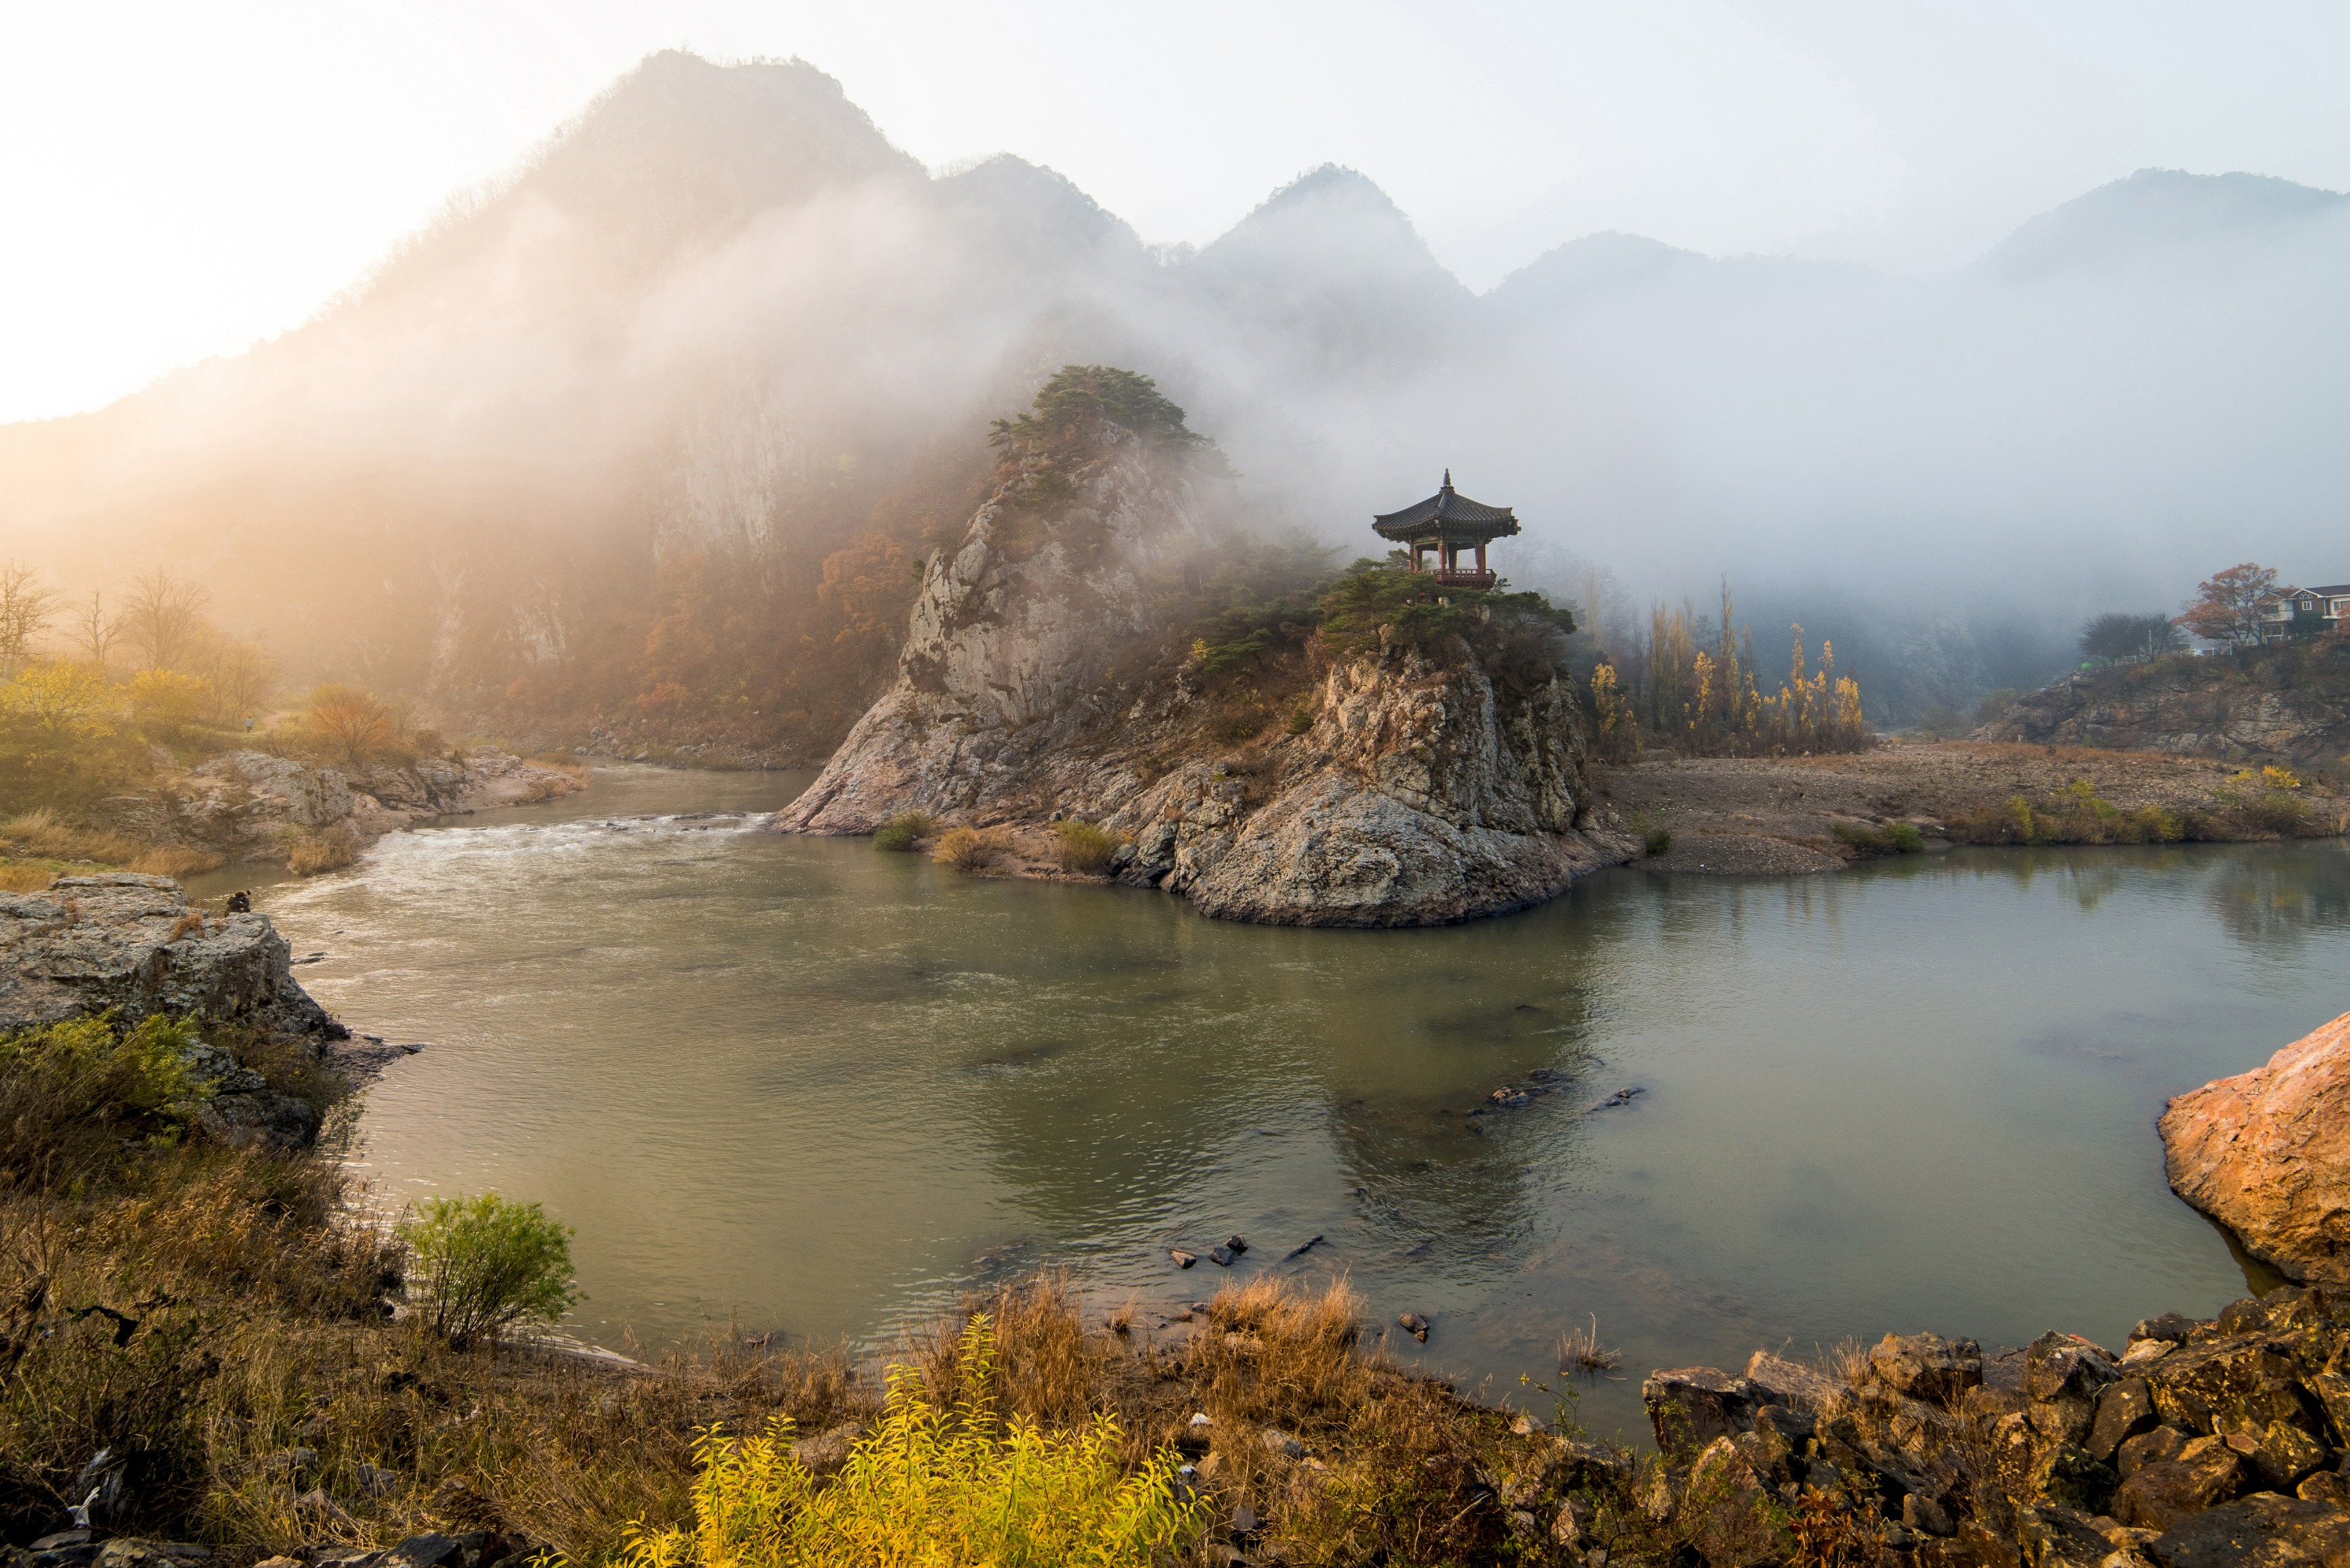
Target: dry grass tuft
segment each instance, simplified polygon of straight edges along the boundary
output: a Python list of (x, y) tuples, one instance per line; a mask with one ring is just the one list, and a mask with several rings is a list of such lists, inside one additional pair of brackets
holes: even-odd
[(1561, 1335), (1556, 1347), (1557, 1366), (1562, 1375), (1602, 1376), (1621, 1365), (1621, 1352), (1601, 1345), (1595, 1314), (1586, 1327), (1571, 1330)]
[(130, 869), (146, 874), (177, 877), (217, 869), (226, 864), (226, 857), (213, 851), (182, 846), (165, 846), (144, 850), (128, 861)]
[(1848, 1386), (1859, 1389), (1867, 1383), (1870, 1372), (1869, 1345), (1858, 1338), (1848, 1336), (1841, 1340), (1826, 1353), (1825, 1359), (1827, 1373)]
[(17, 893), (37, 892), (47, 888), (59, 873), (43, 867), (23, 864), (0, 864), (0, 891)]
[(1003, 1406), (1052, 1428), (1072, 1430), (1103, 1411), (1118, 1418), (1131, 1463), (1169, 1444), (1197, 1453), (1201, 1437), (1189, 1423), (1195, 1410), (1211, 1417), (1197, 1478), (1219, 1519), (1245, 1504), (1263, 1521), (1265, 1542), (1295, 1562), (1482, 1561), (1495, 1558), (1507, 1536), (1506, 1516), (1484, 1477), (1539, 1469), (1534, 1446), (1547, 1440), (1512, 1433), (1510, 1414), (1468, 1401), (1444, 1383), (1409, 1373), (1363, 1335), (1363, 1302), (1343, 1280), (1319, 1289), (1263, 1274), (1219, 1291), (1203, 1321), (1178, 1338), (1118, 1333), (1116, 1309), (1103, 1330), (1087, 1331), (1066, 1277), (1047, 1276), (965, 1302), (965, 1312), (908, 1348), (929, 1398), (955, 1397), (962, 1386), (957, 1341), (970, 1313), (987, 1312), (998, 1322)]
[(296, 876), (308, 877), (349, 866), (358, 859), (359, 845), (355, 835), (344, 829), (322, 834), (306, 835), (295, 841), (287, 852), (287, 868)]
[(1106, 876), (1121, 840), (1099, 827), (1076, 817), (1066, 817), (1054, 826), (1057, 840), (1056, 851), (1063, 868), (1081, 876)]
[(112, 830), (81, 828), (67, 821), (51, 809), (45, 807), (18, 815), (0, 827), (0, 836), (9, 850), (19, 856), (117, 865), (130, 863), (149, 846)]
[(1003, 846), (999, 836), (992, 832), (966, 827), (958, 827), (947, 831), (940, 839), (932, 856), (936, 862), (960, 871), (975, 871), (993, 865), (1003, 854)]

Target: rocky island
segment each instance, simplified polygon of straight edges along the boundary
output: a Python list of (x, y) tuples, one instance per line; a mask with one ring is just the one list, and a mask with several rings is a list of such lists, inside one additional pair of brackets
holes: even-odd
[(1573, 622), (1534, 597), (1440, 587), (1434, 576), (1365, 563), (1319, 604), (1289, 606), (1285, 650), (1277, 612), (1235, 679), (1165, 606), (1171, 587), (1238, 545), (1220, 520), (1222, 481), (1173, 407), (1149, 394), (1114, 405), (1094, 388), (1127, 373), (1093, 370), (1049, 385), (958, 545), (928, 562), (894, 684), (859, 721), (816, 781), (775, 820), (780, 830), (824, 834), (870, 834), (903, 813), (1016, 836), (1075, 815), (1122, 841), (1109, 868), (1120, 881), (1178, 893), (1217, 918), (1309, 926), (1418, 926), (1496, 913), (1555, 897), (1578, 877), (1619, 858), (1581, 832), (1589, 797), (1584, 722), (1555, 639)]

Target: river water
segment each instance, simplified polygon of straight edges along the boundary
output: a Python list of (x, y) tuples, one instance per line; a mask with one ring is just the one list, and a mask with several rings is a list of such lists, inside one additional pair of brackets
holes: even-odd
[[(1210, 1260), (1180, 1272), (1166, 1249), (1248, 1238), (1234, 1276), (1266, 1267), (1349, 1275), (1383, 1323), (1413, 1310), (1434, 1321), (1426, 1364), (1516, 1397), (1521, 1373), (1554, 1384), (1558, 1334), (1594, 1319), (1624, 1374), (1576, 1385), (1588, 1426), (1637, 1435), (1639, 1371), (1921, 1328), (2012, 1344), (2055, 1326), (2116, 1343), (2137, 1318), (2170, 1309), (2207, 1314), (2247, 1288), (2225, 1239), (2167, 1192), (2153, 1122), (2168, 1095), (2247, 1067), (2350, 1005), (2350, 857), (2340, 844), (1948, 853), (1806, 879), (1735, 881), (1610, 871), (1544, 909), (1461, 927), (1405, 932), (1299, 931), (1214, 923), (1157, 892), (967, 878), (858, 840), (803, 840), (751, 830), (806, 777), (619, 768), (572, 799), (387, 837), (352, 871), (255, 892), (295, 944), (305, 985), (358, 1029), (429, 1044), (369, 1092), (359, 1156), (381, 1201), (488, 1188), (538, 1199), (577, 1230), (578, 1334), (610, 1345), (694, 1335), (712, 1320), (874, 1346), (973, 1285), (1065, 1264), (1097, 1299), (1173, 1309), (1229, 1277)], [(1555, 1081), (1523, 1107), (1466, 1114), (1541, 1069)]]

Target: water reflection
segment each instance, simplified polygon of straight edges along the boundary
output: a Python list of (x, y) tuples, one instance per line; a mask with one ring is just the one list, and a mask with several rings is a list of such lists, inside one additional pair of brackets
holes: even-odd
[[(973, 1282), (1055, 1262), (1099, 1293), (1172, 1306), (1226, 1276), (1175, 1269), (1166, 1247), (1249, 1236), (1240, 1274), (1265, 1267), (1348, 1273), (1382, 1317), (1419, 1310), (1439, 1324), (1426, 1354), (1448, 1371), (1544, 1375), (1559, 1329), (1593, 1313), (1630, 1366), (1739, 1360), (1751, 1347), (1925, 1327), (2014, 1343), (2053, 1325), (2116, 1337), (2149, 1311), (2208, 1311), (2243, 1288), (2226, 1246), (2164, 1189), (2150, 1124), (2165, 1096), (2255, 1062), (2344, 1007), (2343, 856), (2327, 846), (1961, 852), (1830, 877), (1748, 883), (1616, 872), (1523, 916), (1426, 932), (1311, 932), (1217, 925), (1154, 893), (962, 879), (855, 841), (804, 841), (644, 813), (758, 805), (778, 781), (630, 774), (601, 779), (573, 821), (524, 813), (388, 841), (358, 874), (265, 896), (298, 946), (331, 955), (304, 975), (347, 1017), (434, 1044), (372, 1093), (367, 1159), (388, 1194), (493, 1184), (541, 1198), (579, 1229), (587, 1334), (668, 1335), (727, 1312), (814, 1336), (882, 1335)], [(1591, 1389), (1586, 1407), (1601, 1427), (1638, 1428), (1637, 1381)], [(1542, 1075), (1546, 1094), (1495, 1107), (1490, 1091)]]
[(2204, 898), (2230, 936), (2257, 951), (2295, 950), (2314, 930), (2338, 930), (2350, 922), (2350, 856), (2335, 842), (2319, 846), (2263, 846), (2230, 857), (2212, 868), (2204, 886)]

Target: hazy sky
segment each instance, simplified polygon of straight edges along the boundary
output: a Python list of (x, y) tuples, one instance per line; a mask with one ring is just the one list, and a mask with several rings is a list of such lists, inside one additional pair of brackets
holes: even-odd
[(1444, 262), (1479, 289), (1564, 240), (1603, 229), (1633, 231), (1710, 253), (1783, 252), (1925, 270), (1960, 263), (2034, 213), (2142, 166), (2262, 172), (2339, 190), (2350, 180), (2350, 7), (2336, 0), (1642, 0), (1638, 4), (1084, 4), (1035, 0), (1013, 8), (941, 0), (451, 3), (0, 2), (0, 421), (98, 407), (172, 368), (296, 326), (462, 187), (503, 171), (647, 51), (679, 45), (718, 59), (800, 56), (833, 74), (897, 143), (936, 168), (1004, 151), (1057, 168), (1153, 241), (1207, 242), (1299, 171), (1335, 160), (1369, 173), (1411, 214)]

